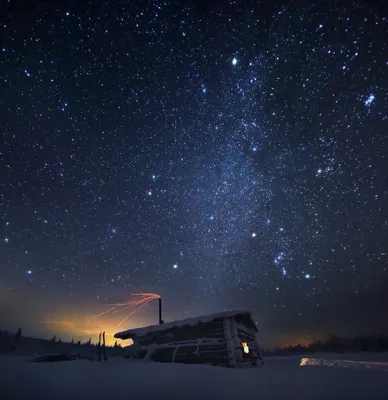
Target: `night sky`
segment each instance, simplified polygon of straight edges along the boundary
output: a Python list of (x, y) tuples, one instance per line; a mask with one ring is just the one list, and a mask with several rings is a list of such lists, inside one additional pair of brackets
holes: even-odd
[[(23, 328), (24, 333), (42, 337), (85, 338), (100, 331), (117, 332), (118, 315), (86, 324), (87, 319), (106, 308), (107, 303), (126, 301), (140, 291), (159, 293), (164, 299), (165, 321), (233, 309), (251, 309), (265, 343), (293, 343), (331, 332), (345, 334), (382, 331), (387, 313), (388, 245), (388, 24), (385, 2), (351, 1), (135, 1), (11, 2), (2, 7), (0, 83), (0, 207), (1, 211), (0, 250), (0, 328)], [(158, 322), (156, 301), (125, 322), (124, 329)]]

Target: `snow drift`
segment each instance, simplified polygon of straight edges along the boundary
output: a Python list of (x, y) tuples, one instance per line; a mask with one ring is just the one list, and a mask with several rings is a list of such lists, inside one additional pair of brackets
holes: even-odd
[[(53, 363), (30, 363), (19, 357), (3, 356), (0, 360), (0, 396), (1, 400), (16, 399), (163, 399), (234, 399), (238, 398), (279, 399), (388, 399), (388, 372), (382, 371), (359, 369), (300, 366), (301, 356), (267, 358), (265, 368), (243, 369), (224, 368), (201, 365), (167, 364), (130, 360), (117, 357), (104, 362), (93, 362), (85, 360)], [(332, 355), (333, 360), (350, 359), (349, 355), (338, 355)], [(388, 362), (388, 356), (381, 356), (376, 362)], [(320, 360), (325, 359), (325, 354), (315, 355)], [(364, 355), (364, 360), (373, 360), (372, 356)]]

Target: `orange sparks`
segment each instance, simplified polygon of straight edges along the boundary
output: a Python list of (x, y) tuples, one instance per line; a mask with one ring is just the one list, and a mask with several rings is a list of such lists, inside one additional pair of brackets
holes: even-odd
[(116, 314), (121, 312), (125, 310), (131, 310), (129, 314), (120, 322), (118, 326), (119, 326), (132, 315), (152, 301), (160, 298), (159, 294), (151, 293), (136, 293), (138, 294), (133, 294), (134, 298), (123, 303), (109, 304), (109, 306), (113, 306), (110, 309), (94, 316), (87, 322), (88, 324), (92, 321), (96, 319), (104, 316)]

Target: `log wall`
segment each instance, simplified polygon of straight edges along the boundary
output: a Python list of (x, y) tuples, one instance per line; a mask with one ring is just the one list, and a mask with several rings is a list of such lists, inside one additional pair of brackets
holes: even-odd
[(143, 336), (134, 339), (134, 351), (135, 357), (160, 362), (171, 362), (196, 364), (207, 364), (229, 366), (239, 366), (243, 363), (248, 362), (251, 355), (243, 353), (242, 341), (247, 342), (252, 350), (255, 346), (256, 341), (255, 330), (252, 324), (245, 326), (243, 320), (236, 321), (234, 318), (225, 318), (212, 321), (208, 323), (199, 323), (194, 326), (173, 327), (164, 331), (150, 332)]
[(163, 344), (180, 341), (188, 341), (197, 340), (198, 338), (211, 339), (218, 339), (222, 340), (224, 336), (222, 320), (218, 320), (208, 323), (200, 323), (194, 326), (190, 326), (176, 327), (165, 330), (166, 331), (151, 332), (143, 336), (136, 339), (141, 346), (146, 346), (154, 343), (159, 344)]

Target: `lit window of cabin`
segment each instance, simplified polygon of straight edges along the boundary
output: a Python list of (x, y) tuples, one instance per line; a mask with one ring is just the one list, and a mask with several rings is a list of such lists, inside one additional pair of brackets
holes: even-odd
[(242, 342), (242, 345), (244, 353), (248, 354), (249, 352), (249, 347), (247, 343), (246, 342)]

